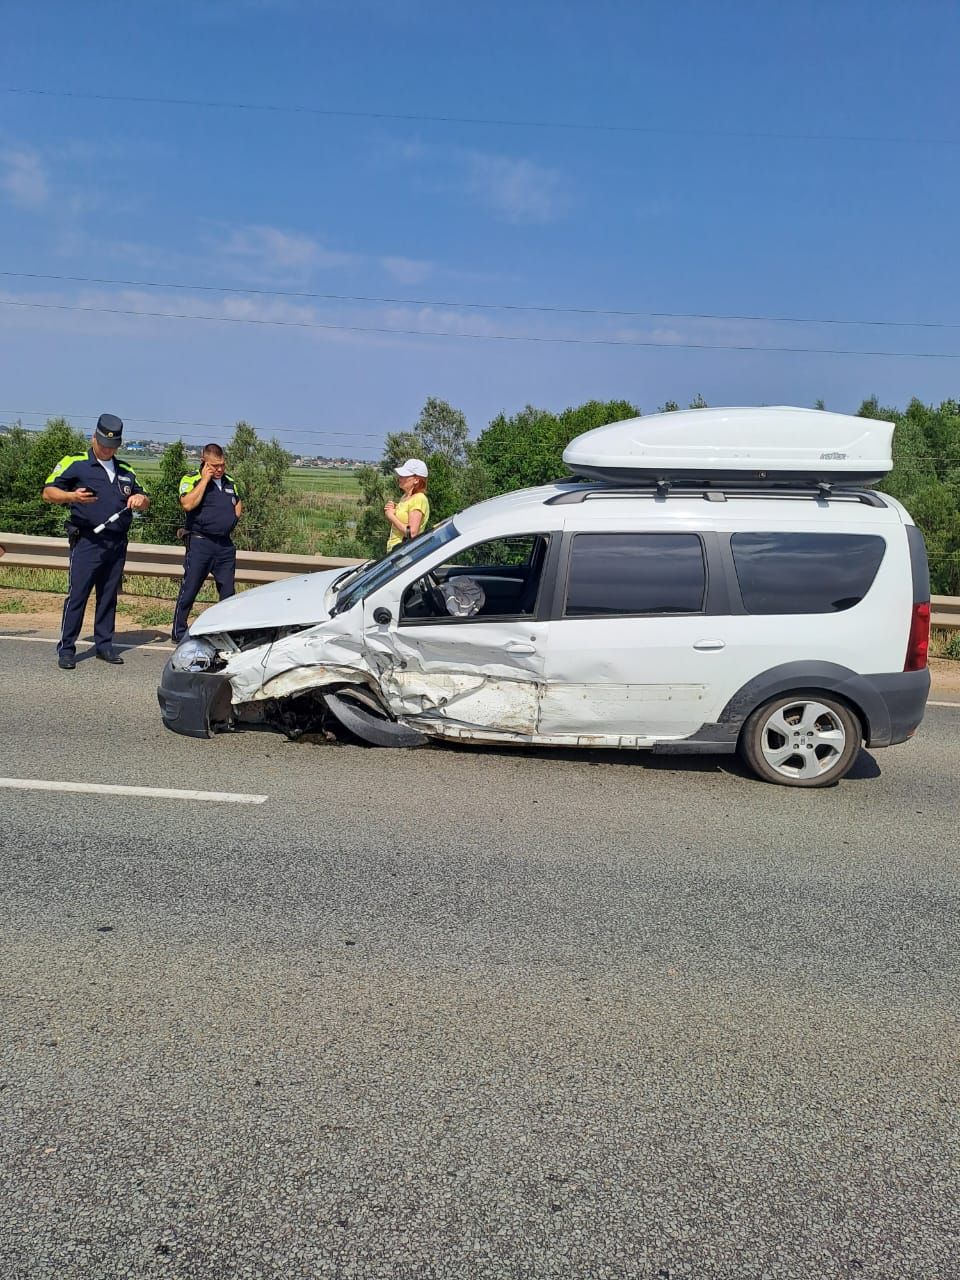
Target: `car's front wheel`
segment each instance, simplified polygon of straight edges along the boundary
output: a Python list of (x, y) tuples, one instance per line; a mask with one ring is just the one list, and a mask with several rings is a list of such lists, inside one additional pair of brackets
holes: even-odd
[(863, 734), (858, 718), (847, 705), (816, 691), (778, 695), (755, 710), (744, 725), (740, 741), (740, 754), (759, 777), (775, 784), (807, 788), (827, 786), (837, 782), (849, 771), (859, 752)]

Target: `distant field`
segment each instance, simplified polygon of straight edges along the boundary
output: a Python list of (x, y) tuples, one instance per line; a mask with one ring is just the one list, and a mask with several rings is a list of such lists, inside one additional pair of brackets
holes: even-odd
[(341, 496), (359, 496), (360, 490), (355, 472), (334, 469), (310, 468), (292, 468), (288, 473), (289, 486), (295, 491), (305, 491), (334, 494)]
[[(309, 493), (326, 494), (346, 499), (356, 499), (360, 492), (355, 473), (332, 468), (291, 468), (288, 474), (288, 483), (293, 493)], [(143, 458), (132, 455), (126, 459), (134, 468), (141, 479), (153, 479), (159, 474), (160, 464), (159, 458)]]

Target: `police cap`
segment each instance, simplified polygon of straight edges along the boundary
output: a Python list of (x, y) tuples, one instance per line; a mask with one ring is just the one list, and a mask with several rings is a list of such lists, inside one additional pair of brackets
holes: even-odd
[(109, 448), (118, 448), (122, 443), (123, 421), (118, 417), (111, 414), (101, 414), (97, 423), (94, 434), (95, 439), (103, 446)]

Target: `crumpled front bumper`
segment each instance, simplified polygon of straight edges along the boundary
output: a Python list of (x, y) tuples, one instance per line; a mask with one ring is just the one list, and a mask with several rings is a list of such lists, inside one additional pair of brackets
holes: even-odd
[(228, 728), (233, 723), (231, 688), (229, 681), (222, 674), (201, 672), (186, 672), (174, 670), (168, 660), (163, 671), (157, 694), (164, 724), (168, 729), (186, 736), (205, 738), (212, 737), (216, 731)]

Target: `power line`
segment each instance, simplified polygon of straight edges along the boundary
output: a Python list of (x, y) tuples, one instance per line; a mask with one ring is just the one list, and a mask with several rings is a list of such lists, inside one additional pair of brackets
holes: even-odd
[(150, 95), (123, 95), (26, 87), (0, 86), (0, 92), (15, 95), (128, 104), (167, 106), (313, 116), (322, 118), (464, 125), (472, 127), (495, 127), (555, 131), (726, 139), (857, 143), (958, 145), (956, 138), (907, 135), (836, 134), (775, 131), (706, 129), (644, 124), (437, 115), (426, 113), (365, 111), (304, 105), (170, 97)]
[(448, 338), (466, 340), (597, 346), (683, 350), (707, 350), (893, 358), (946, 360), (960, 359), (960, 353), (921, 351), (917, 352), (715, 343), (673, 342), (647, 340), (475, 333), (379, 326), (369, 326), (258, 318), (162, 312), (127, 308), (110, 308), (79, 305), (0, 300), (0, 306), (220, 323), (313, 330), (349, 332), (402, 336)]
[[(288, 436), (320, 436), (330, 438), (342, 438), (350, 440), (364, 438), (382, 441), (384, 433), (327, 431), (321, 428), (286, 427), (281, 425), (257, 428), (260, 432), (283, 433)], [(237, 421), (216, 423), (184, 420), (168, 420), (140, 417), (123, 414), (124, 423), (137, 423), (151, 425), (198, 428), (219, 431), (234, 430)], [(0, 413), (7, 415), (50, 418), (60, 417), (96, 420), (100, 413), (61, 411), (54, 412), (14, 409), (0, 409)]]
[(500, 302), (490, 303), (467, 301), (362, 295), (346, 295), (300, 290), (285, 290), (223, 285), (207, 285), (198, 283), (153, 281), (0, 270), (0, 277), (115, 286), (274, 297), (321, 301), (351, 302), (558, 314), (635, 318), (787, 323), (862, 327), (918, 328), (952, 330), (960, 329), (960, 323), (917, 321), (905, 321), (720, 313), (686, 313)]

